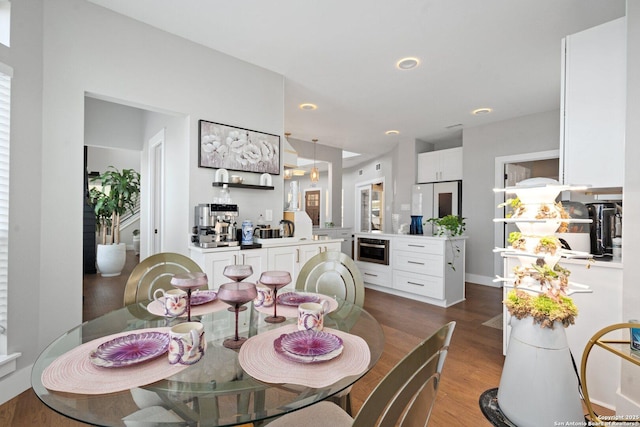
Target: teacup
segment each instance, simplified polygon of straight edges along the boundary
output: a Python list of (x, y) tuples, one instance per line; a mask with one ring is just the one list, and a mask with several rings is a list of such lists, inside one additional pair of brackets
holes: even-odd
[(328, 312), (329, 304), (327, 300), (323, 300), (319, 303), (311, 302), (303, 303), (298, 306), (298, 330), (304, 331), (305, 330), (313, 330), (322, 331), (324, 326), (324, 314)]
[(168, 357), (170, 364), (175, 364), (179, 363), (185, 365), (190, 365), (199, 361), (203, 356), (205, 351), (204, 328), (203, 324), (199, 322), (184, 322), (171, 327), (169, 334), (170, 338), (168, 353)]
[(162, 303), (164, 310), (164, 316), (175, 317), (184, 314), (187, 310), (187, 293), (180, 289), (172, 289), (168, 290), (158, 289), (154, 292), (154, 299)]
[(257, 295), (254, 301), (254, 307), (270, 307), (274, 305), (273, 289), (267, 286), (258, 283), (256, 285)]

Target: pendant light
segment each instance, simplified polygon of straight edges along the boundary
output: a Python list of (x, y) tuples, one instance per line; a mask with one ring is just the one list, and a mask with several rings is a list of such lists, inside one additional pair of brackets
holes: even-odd
[(318, 139), (312, 139), (312, 140), (314, 144), (314, 164), (311, 170), (310, 175), (310, 179), (312, 183), (317, 183), (319, 180), (319, 171), (317, 167), (316, 166), (316, 146)]

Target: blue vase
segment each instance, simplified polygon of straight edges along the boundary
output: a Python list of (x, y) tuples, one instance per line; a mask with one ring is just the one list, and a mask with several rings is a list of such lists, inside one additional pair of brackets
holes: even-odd
[(411, 216), (410, 230), (410, 234), (417, 234), (422, 235), (423, 233), (422, 220), (423, 216)]

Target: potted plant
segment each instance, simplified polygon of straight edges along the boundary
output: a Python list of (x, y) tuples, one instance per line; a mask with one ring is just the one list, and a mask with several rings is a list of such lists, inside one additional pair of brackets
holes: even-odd
[(441, 218), (430, 218), (426, 221), (432, 223), (435, 227), (434, 234), (438, 236), (452, 236), (450, 237), (458, 236), (463, 234), (466, 226), (465, 221), (466, 218), (460, 216), (454, 215), (447, 215)]
[(89, 203), (93, 206), (96, 215), (101, 243), (98, 243), (96, 259), (99, 270), (104, 277), (116, 276), (120, 274), (126, 261), (126, 245), (120, 242), (120, 216), (129, 211), (133, 212), (138, 200), (140, 189), (140, 176), (138, 172), (132, 169), (125, 169), (121, 171), (110, 165), (108, 170), (91, 181), (100, 183), (102, 190), (94, 187), (90, 191)]
[[(429, 218), (426, 222), (432, 223), (434, 226), (434, 235), (438, 236), (453, 237), (463, 235), (466, 228), (465, 219), (464, 217), (455, 215), (447, 215), (441, 218)], [(455, 270), (454, 262), (460, 251), (460, 247), (453, 240), (449, 240), (452, 253), (452, 261), (447, 263), (454, 272)]]

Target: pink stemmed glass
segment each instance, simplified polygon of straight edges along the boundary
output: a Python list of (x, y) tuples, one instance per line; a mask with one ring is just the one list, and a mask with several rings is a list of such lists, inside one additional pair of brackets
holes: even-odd
[(279, 323), (284, 321), (286, 317), (277, 315), (277, 291), (291, 282), (291, 276), (289, 272), (285, 271), (266, 271), (261, 274), (260, 283), (273, 289), (274, 305), (273, 303), (274, 311), (273, 316), (269, 316), (265, 318), (265, 321), (269, 323)]
[(233, 282), (223, 284), (218, 288), (217, 298), (230, 305), (234, 308), (235, 314), (235, 334), (233, 338), (224, 339), (223, 344), (226, 348), (235, 349), (240, 348), (247, 338), (245, 337), (239, 337), (238, 330), (238, 314), (242, 305), (253, 300), (257, 295), (256, 287), (254, 283), (244, 282)]
[[(239, 282), (247, 278), (253, 274), (253, 270), (251, 265), (237, 265), (234, 264), (225, 266), (223, 273), (224, 276), (236, 282)], [(246, 306), (242, 306), (239, 310), (242, 311), (246, 310)], [(234, 307), (229, 307), (228, 311), (234, 311)]]
[(205, 273), (201, 272), (193, 272), (191, 273), (185, 273), (174, 275), (171, 279), (170, 284), (173, 286), (187, 291), (187, 321), (191, 321), (190, 313), (191, 305), (191, 294), (193, 290), (208, 286), (208, 279)]

